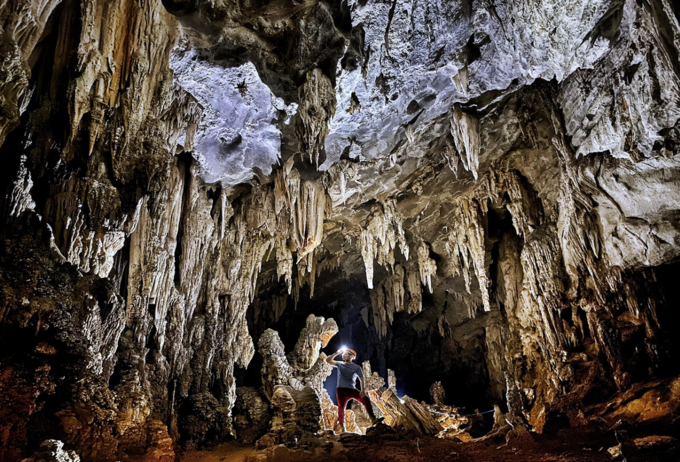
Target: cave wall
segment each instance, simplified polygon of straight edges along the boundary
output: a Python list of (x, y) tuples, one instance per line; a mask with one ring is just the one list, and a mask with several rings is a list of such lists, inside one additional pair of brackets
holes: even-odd
[[(302, 13), (286, 2), (277, 16), (241, 2), (8, 0), (0, 5), (0, 156), (2, 160), (0, 279), (0, 458), (19, 461), (48, 437), (61, 439), (86, 460), (115, 460), (125, 454), (170, 461), (178, 448), (229, 437), (238, 379), (255, 354), (253, 340), (299, 302), (302, 311), (336, 316), (344, 281), (362, 285), (361, 321), (369, 333), (366, 351), (379, 369), (410, 359), (405, 376), (417, 373), (414, 350), (432, 372), (441, 366), (484, 389), (477, 401), (501, 402), (539, 433), (552, 410), (565, 411), (575, 424), (583, 419), (574, 403), (628, 388), (635, 381), (672, 373), (673, 326), (660, 323), (674, 307), (661, 295), (654, 268), (662, 266), (663, 282), (679, 259), (680, 85), (677, 63), (680, 35), (677, 6), (665, 0), (533, 2), (316, 2)], [(264, 100), (266, 116), (221, 125), (230, 108), (254, 112)], [(222, 94), (211, 94), (221, 81), (237, 87)], [(337, 320), (341, 326), (359, 324), (357, 319)]]

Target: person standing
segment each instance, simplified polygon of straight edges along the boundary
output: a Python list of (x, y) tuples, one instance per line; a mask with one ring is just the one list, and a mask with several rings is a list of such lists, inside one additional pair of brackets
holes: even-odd
[[(365, 386), (362, 368), (353, 362), (356, 357), (356, 352), (351, 349), (341, 349), (326, 358), (327, 363), (331, 365), (337, 369), (337, 385), (336, 394), (338, 409), (338, 418), (342, 428), (342, 432), (346, 432), (345, 423), (345, 409), (348, 402), (353, 399), (362, 404), (370, 417), (373, 425), (379, 421), (374, 414), (368, 397), (365, 390)], [(360, 381), (361, 387), (359, 390), (355, 386), (357, 377)], [(342, 362), (333, 359), (342, 353)]]

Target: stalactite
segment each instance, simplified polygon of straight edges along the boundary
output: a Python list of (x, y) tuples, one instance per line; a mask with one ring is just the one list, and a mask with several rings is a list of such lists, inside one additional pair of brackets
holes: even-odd
[(413, 144), (415, 142), (416, 138), (412, 124), (408, 124), (405, 129), (405, 134), (409, 144)]
[(542, 222), (542, 214), (541, 201), (534, 195), (529, 193), (527, 189), (522, 183), (517, 172), (513, 171), (505, 174), (502, 189), (507, 192), (511, 202), (505, 205), (512, 217), (513, 225), (518, 234), (525, 237), (532, 233)]
[(336, 270), (341, 267), (341, 262), (342, 258), (345, 254), (343, 250), (342, 250), (337, 253), (330, 254), (326, 251), (325, 253), (318, 253), (324, 257), (319, 257), (316, 266), (316, 277), (320, 276), (322, 272), (327, 271), (332, 271)]
[(458, 177), (458, 173), (459, 157), (456, 151), (454, 145), (453, 147), (448, 140), (444, 146), (442, 151), (442, 155), (446, 161), (449, 167), (454, 174), (457, 179)]
[(502, 203), (511, 214), (513, 225), (518, 235), (525, 237), (532, 233), (543, 221), (543, 213), (542, 202), (531, 188), (521, 177), (516, 170), (508, 170), (500, 168), (492, 168), (480, 180), (479, 184), (475, 189), (475, 196), (485, 199), (480, 201), (480, 205), (485, 205), (484, 200), (488, 199), (496, 203)]
[(31, 191), (33, 184), (30, 173), (26, 166), (27, 157), (22, 154), (19, 168), (16, 175), (11, 192), (5, 201), (6, 205), (6, 210), (3, 217), (6, 220), (18, 217), (26, 210), (33, 210), (35, 207), (35, 203), (31, 195)]
[[(282, 316), (288, 305), (288, 294), (284, 293), (282, 294), (276, 294), (272, 295), (270, 309), (267, 313), (269, 321), (273, 323), (277, 322)], [(255, 322), (257, 323), (261, 318), (264, 313), (261, 311), (263, 310), (261, 302), (257, 297), (253, 303), (253, 308), (255, 311)], [(259, 306), (254, 306), (256, 302)]]
[(480, 146), (480, 124), (477, 116), (464, 112), (460, 106), (457, 106), (453, 109), (450, 121), (450, 131), (461, 160), (465, 168), (477, 179), (478, 173)]
[(314, 282), (321, 269), (317, 270), (317, 257), (313, 254), (323, 240), (325, 218), (330, 217), (332, 204), (322, 183), (317, 181), (307, 181), (301, 182), (299, 174), (293, 167), (293, 163), (289, 160), (283, 168), (276, 173), (273, 192), (273, 211), (276, 217), (276, 228), (277, 242), (276, 247), (277, 273), (279, 277), (284, 276), (289, 293), (293, 292), (293, 250), (288, 245), (289, 234), (297, 254), (298, 275), (296, 279), (294, 294), (296, 304), (299, 297), (299, 290), (305, 282), (309, 282), (312, 296), (314, 292)]
[(477, 201), (463, 197), (458, 199), (453, 205), (452, 223), (448, 238), (447, 247), (449, 254), (456, 261), (455, 273), (464, 277), (466, 289), (470, 294), (470, 285), (473, 271), (477, 278), (482, 296), (484, 311), (490, 311), (490, 306), (488, 266), (486, 259), (485, 239), (486, 233), (486, 220)]
[[(440, 315), (437, 320), (437, 328), (441, 337), (443, 338), (448, 337), (451, 335), (451, 327), (448, 321), (444, 315)], [(468, 315), (472, 318), (474, 316)]]
[(463, 66), (453, 78), (453, 82), (458, 92), (464, 95), (468, 95), (469, 85), (469, 78), (468, 65)]
[(375, 326), (378, 333), (381, 337), (385, 337), (387, 333), (387, 326), (392, 324), (395, 312), (404, 310), (406, 296), (404, 278), (404, 271), (401, 265), (397, 265), (393, 274), (384, 279), (371, 293), (372, 306)]
[(291, 249), (288, 246), (288, 241), (285, 235), (280, 235), (277, 239), (276, 248), (277, 272), (279, 279), (283, 276), (286, 283), (287, 284), (288, 294), (291, 294), (293, 277), (293, 258)]
[(365, 270), (368, 288), (373, 290), (374, 259), (377, 252), (377, 243), (373, 234), (372, 234), (366, 229), (361, 232), (360, 242), (361, 252), (365, 266)]
[(299, 199), (295, 202), (294, 215), (294, 239), (297, 249), (297, 260), (298, 262), (317, 247), (323, 241), (323, 225), (325, 216), (329, 206), (324, 188), (319, 182), (307, 181), (301, 184)]
[(317, 256), (315, 251), (306, 255), (297, 265), (298, 271), (296, 281), (296, 286), (294, 296), (296, 306), (299, 299), (299, 291), (306, 282), (310, 287), (310, 299), (314, 296), (315, 283), (318, 272), (317, 271)]
[(425, 241), (421, 241), (418, 251), (418, 262), (422, 286), (425, 285), (431, 293), (433, 292), (432, 285), (432, 279), (436, 274), (436, 264), (434, 260), (429, 257), (430, 251), (430, 247)]
[(589, 329), (595, 342), (598, 352), (604, 356), (612, 371), (612, 375), (617, 386), (620, 390), (625, 388), (629, 384), (630, 376), (624, 372), (624, 359), (622, 355), (620, 337), (615, 328), (614, 321), (609, 314), (601, 310), (588, 310), (586, 315)]
[(306, 81), (298, 88), (299, 103), (295, 127), (299, 142), (299, 149), (303, 157), (307, 154), (310, 162), (318, 167), (321, 153), (324, 149), (324, 144), (328, 131), (328, 124), (335, 113), (336, 103), (335, 90), (330, 80), (318, 67), (306, 73)]
[(382, 287), (379, 287), (370, 292), (374, 324), (377, 334), (382, 338), (386, 336), (387, 332), (387, 325), (389, 321), (389, 317), (392, 313), (386, 303), (386, 298), (385, 293)]
[(570, 155), (563, 140), (556, 138), (554, 142), (563, 164), (564, 168), (560, 190), (560, 214), (558, 220), (558, 225), (566, 269), (571, 281), (570, 287), (573, 295), (579, 286), (579, 280), (582, 275), (594, 279), (594, 287), (600, 302), (604, 302), (598, 271), (601, 254), (601, 244), (599, 234), (599, 227), (591, 213), (593, 202), (580, 188), (571, 161)]
[(520, 320), (529, 324), (540, 321), (542, 327), (538, 330), (544, 337), (544, 345), (547, 351), (558, 351), (566, 347), (566, 339), (559, 313), (562, 306), (561, 302), (564, 292), (564, 287), (561, 281), (562, 265), (561, 253), (553, 230), (549, 229), (545, 233), (535, 234), (526, 242), (521, 255), (521, 259), (524, 276), (524, 287), (523, 294), (525, 306), (531, 310), (526, 315), (520, 314)]
[(323, 183), (333, 200), (336, 204), (341, 202), (345, 205), (347, 198), (347, 191), (348, 183), (356, 177), (359, 171), (360, 164), (342, 158), (340, 161), (334, 164), (328, 169), (323, 178)]
[(387, 333), (387, 327), (393, 323), (395, 312), (407, 311), (412, 314), (422, 311), (422, 303), (421, 282), (419, 278), (419, 274), (417, 270), (407, 270), (397, 263), (394, 268), (394, 272), (379, 283), (371, 293), (371, 300), (373, 313), (374, 323), (376, 330), (381, 337), (385, 337)]
[(490, 383), (492, 384), (490, 392), (495, 399), (502, 399), (505, 388), (505, 373), (508, 369), (505, 360), (505, 354), (507, 350), (507, 339), (504, 333), (505, 325), (496, 318), (494, 321), (490, 322), (486, 329), (484, 338), (487, 350), (486, 360)]
[[(114, 258), (124, 245), (125, 238), (135, 231), (139, 219), (142, 201), (139, 201), (133, 215), (129, 216), (121, 211), (118, 192), (109, 185), (95, 181), (81, 182), (76, 179), (70, 179), (61, 185), (53, 187), (53, 197), (46, 203), (45, 214), (49, 221), (53, 223), (56, 242), (64, 256), (72, 263), (87, 273), (91, 272), (105, 278), (111, 270)], [(97, 221), (88, 220), (84, 207), (101, 218)]]
[(31, 0), (15, 0), (3, 2), (3, 10), (0, 37), (0, 41), (3, 45), (3, 59), (0, 65), (0, 91), (3, 95), (0, 99), (0, 145), (2, 145), (7, 135), (18, 125), (21, 114), (25, 111), (33, 93), (30, 83), (31, 69), (29, 61), (44, 32), (49, 19), (61, 0), (50, 0), (36, 3)]
[(407, 307), (407, 312), (410, 314), (418, 313), (422, 311), (422, 288), (420, 278), (419, 271), (412, 267), (410, 267), (406, 273), (406, 284), (408, 296)]
[(403, 219), (397, 214), (396, 203), (392, 198), (384, 202), (381, 207), (375, 207), (366, 227), (362, 230), (360, 239), (361, 251), (366, 271), (368, 287), (373, 289), (373, 268), (374, 260), (377, 259), (378, 264), (392, 270), (395, 262), (394, 251), (398, 246), (407, 261), (410, 253), (403, 228)]

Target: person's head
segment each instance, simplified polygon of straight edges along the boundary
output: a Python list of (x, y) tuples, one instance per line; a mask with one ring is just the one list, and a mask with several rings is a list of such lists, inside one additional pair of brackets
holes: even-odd
[(351, 362), (355, 359), (356, 355), (355, 351), (351, 349), (346, 349), (343, 353), (342, 357), (344, 362)]

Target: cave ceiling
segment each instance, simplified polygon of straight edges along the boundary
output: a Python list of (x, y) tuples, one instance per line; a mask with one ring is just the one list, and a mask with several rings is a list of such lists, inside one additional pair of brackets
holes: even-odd
[[(676, 255), (677, 225), (661, 223), (661, 209), (676, 210), (678, 201), (676, 184), (658, 179), (659, 172), (678, 169), (674, 160), (665, 155), (669, 129), (673, 131), (679, 116), (675, 18), (669, 4), (652, 2), (641, 7), (626, 1), (564, 2), (537, 5), (526, 2), (274, 2), (253, 4), (244, 2), (171, 1), (164, 6), (180, 20), (183, 38), (169, 60), (177, 83), (200, 103), (202, 113), (191, 149), (206, 183), (220, 182), (226, 188), (257, 178), (257, 183), (272, 183), (272, 172), (291, 158), (304, 177), (323, 180), (334, 207), (328, 247), (333, 245), (333, 230), (354, 230), (357, 240), (374, 204), (397, 198), (398, 214), (406, 220), (408, 235), (442, 247), (447, 223), (451, 222), (449, 203), (462, 194), (469, 194), (485, 176), (498, 170), (516, 169), (532, 186), (550, 213), (558, 207), (560, 166), (553, 139), (555, 131), (564, 131), (576, 160), (584, 158), (578, 173), (595, 185), (590, 192), (598, 206), (608, 256), (621, 268), (669, 262)], [(310, 98), (318, 114), (297, 117), (298, 105)], [(312, 94), (304, 88), (312, 79), (316, 88)], [(663, 197), (663, 205), (648, 202)], [(634, 176), (636, 186), (625, 182)]]

